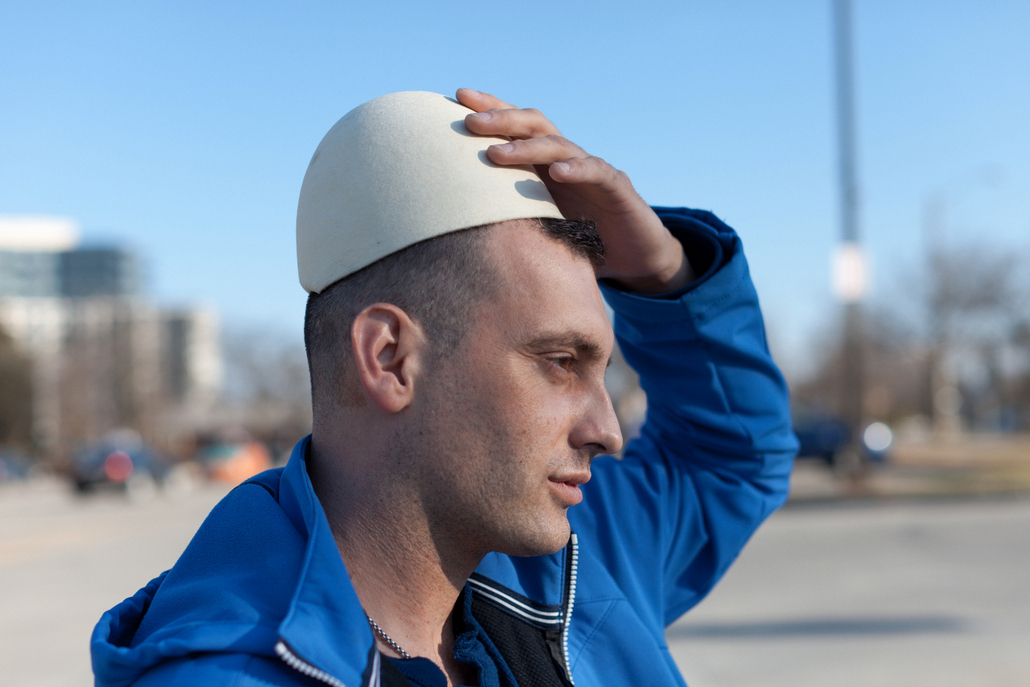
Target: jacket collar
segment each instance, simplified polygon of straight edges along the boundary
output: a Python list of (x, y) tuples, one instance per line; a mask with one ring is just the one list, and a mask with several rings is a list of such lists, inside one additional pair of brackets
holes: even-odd
[[(351, 686), (360, 685), (374, 647), (374, 639), (363, 609), (350, 580), (323, 509), (315, 494), (306, 466), (306, 459), (311, 440), (309, 436), (297, 444), (281, 476), (278, 496), (280, 507), (307, 541), (302, 568), (289, 610), (279, 627), (280, 638), (299, 659)], [(473, 593), (487, 594), (489, 600), (543, 614), (540, 619), (544, 622), (562, 607), (567, 548), (552, 555), (529, 558), (515, 558), (495, 552), (485, 557), (474, 575)]]
[(335, 677), (347, 686), (359, 686), (375, 642), (365, 614), (347, 573), (323, 509), (314, 492), (306, 467), (306, 456), (310, 441), (310, 435), (297, 444), (281, 477), (279, 495), (280, 506), (307, 541), (301, 572), (288, 612), (279, 627), (280, 638), (299, 659)]

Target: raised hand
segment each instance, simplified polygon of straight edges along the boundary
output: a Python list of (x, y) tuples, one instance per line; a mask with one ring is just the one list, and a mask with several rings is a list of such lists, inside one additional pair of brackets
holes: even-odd
[(695, 277), (680, 243), (667, 230), (653, 211), (634, 189), (627, 175), (600, 158), (589, 154), (562, 136), (556, 127), (538, 110), (517, 108), (490, 95), (464, 88), (457, 91), (457, 100), (476, 112), (465, 117), (466, 126), (472, 133), (510, 137), (512, 142), (490, 146), (486, 152), (490, 160), (499, 165), (529, 164), (534, 166), (564, 215), (572, 220), (582, 218), (594, 221), (607, 248), (607, 264), (598, 277), (613, 279), (629, 290), (645, 293), (662, 293), (682, 287)]

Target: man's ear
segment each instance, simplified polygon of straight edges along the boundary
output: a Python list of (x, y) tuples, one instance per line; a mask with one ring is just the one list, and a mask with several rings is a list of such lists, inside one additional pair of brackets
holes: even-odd
[(426, 353), (426, 340), (423, 330), (403, 310), (391, 304), (377, 303), (367, 307), (356, 316), (351, 327), (352, 347), (355, 367), (361, 387), (372, 402), (385, 412), (397, 413), (412, 403), (415, 383), (424, 367), (424, 357)]

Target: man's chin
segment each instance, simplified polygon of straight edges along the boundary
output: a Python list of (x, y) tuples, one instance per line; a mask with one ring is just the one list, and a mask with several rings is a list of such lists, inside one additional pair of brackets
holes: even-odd
[(550, 528), (538, 530), (530, 536), (523, 536), (497, 552), (518, 557), (533, 557), (553, 554), (563, 549), (568, 543), (571, 531), (568, 520), (562, 517), (562, 523), (556, 523)]

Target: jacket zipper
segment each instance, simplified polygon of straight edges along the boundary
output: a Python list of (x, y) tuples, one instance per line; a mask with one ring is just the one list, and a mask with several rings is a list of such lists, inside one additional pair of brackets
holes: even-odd
[[(565, 674), (571, 686), (576, 687), (572, 675), (568, 648), (569, 630), (574, 604), (578, 571), (578, 536), (574, 533), (570, 534), (570, 562), (566, 569), (564, 608), (561, 636), (561, 647)], [(343, 682), (298, 657), (282, 639), (275, 646), (275, 650), (280, 659), (292, 668), (305, 675), (320, 681), (333, 687), (346, 687)], [(369, 687), (378, 687), (380, 670), (380, 653), (376, 651), (373, 668), (370, 672)]]
[[(334, 687), (346, 687), (343, 682), (305, 661), (296, 655), (284, 641), (280, 639), (275, 646), (275, 652), (283, 662), (295, 670), (307, 676)], [(372, 674), (378, 674), (377, 670)]]
[(373, 660), (373, 664), (369, 676), (368, 687), (380, 687), (381, 677), (381, 659), (382, 655), (376, 646)]
[(570, 625), (573, 609), (576, 589), (578, 569), (578, 538), (575, 533), (571, 533), (570, 540), (570, 553), (571, 561), (567, 568), (566, 578), (565, 605), (561, 638), (562, 655), (564, 662), (564, 669), (570, 685), (575, 686), (571, 670), (568, 646)]

